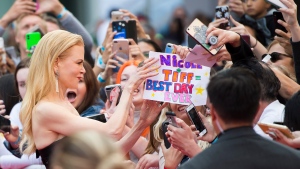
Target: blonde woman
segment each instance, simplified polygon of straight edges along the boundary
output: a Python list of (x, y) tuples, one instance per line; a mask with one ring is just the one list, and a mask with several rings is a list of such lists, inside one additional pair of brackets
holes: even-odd
[(51, 164), (52, 169), (87, 169), (127, 169), (131, 167), (125, 165), (124, 159), (119, 147), (116, 146), (111, 139), (102, 134), (100, 134), (94, 131), (86, 131), (84, 132), (80, 132), (65, 139), (58, 144), (53, 153)]
[[(82, 130), (95, 130), (99, 132), (103, 132), (118, 140), (122, 137), (122, 133), (124, 129), (134, 91), (146, 78), (157, 75), (155, 71), (158, 67), (151, 66), (158, 60), (153, 59), (145, 60), (146, 64), (142, 67), (137, 69), (136, 75), (129, 79), (128, 86), (127, 84), (122, 93), (121, 100), (114, 114), (107, 123), (103, 123), (86, 118), (80, 117), (77, 111), (68, 101), (64, 96), (67, 88), (77, 88), (80, 80), (82, 80), (85, 70), (83, 66), (84, 56), (84, 45), (81, 36), (77, 35), (62, 30), (58, 30), (46, 34), (40, 41), (36, 48), (31, 60), (28, 77), (26, 85), (27, 91), (23, 101), (20, 115), (23, 126), (23, 134), (21, 144), (21, 149), (24, 149), (24, 153), (31, 154), (37, 151), (41, 155), (43, 163), (48, 167), (50, 155), (55, 144), (65, 137)], [(118, 142), (126, 153), (133, 145), (139, 137), (143, 130), (156, 118), (156, 114), (152, 112), (142, 112), (138, 123)], [(155, 106), (157, 111), (162, 108)], [(149, 101), (145, 104), (155, 104)], [(153, 113), (150, 116), (146, 113)]]

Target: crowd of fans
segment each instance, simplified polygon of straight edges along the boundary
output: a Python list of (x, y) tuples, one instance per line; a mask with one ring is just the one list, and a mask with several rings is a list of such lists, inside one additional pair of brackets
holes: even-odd
[[(199, 136), (199, 132), (186, 113), (187, 105), (163, 102), (144, 99), (145, 80), (158, 75), (156, 63), (158, 59), (149, 56), (149, 52), (163, 52), (167, 44), (173, 43), (173, 52), (183, 60), (189, 55), (193, 47), (185, 31), (189, 24), (187, 20), (184, 8), (180, 7), (174, 10), (174, 14), (167, 32), (155, 32), (145, 17), (138, 17), (127, 10), (120, 8), (120, 20), (135, 20), (137, 41), (129, 38), (128, 58), (121, 56), (118, 52), (113, 50), (114, 39), (117, 35), (111, 20), (98, 48), (89, 33), (71, 12), (67, 10), (59, 0), (16, 0), (9, 10), (0, 18), (0, 38), (6, 30), (10, 35), (0, 49), (0, 115), (11, 122), (9, 132), (0, 129), (0, 168), (51, 168), (55, 169), (68, 168), (111, 169), (135, 168), (139, 169), (212, 168), (252, 168), (292, 169), (300, 168), (300, 113), (300, 51), (300, 28), (297, 18), (297, 6), (294, 0), (278, 0), (286, 6), (280, 8), (264, 0), (219, 0), (218, 6), (229, 6), (230, 17), (210, 20), (198, 17), (207, 27), (206, 34), (207, 38), (214, 36), (218, 39), (211, 49), (223, 46), (217, 53), (205, 59), (216, 62), (211, 68), (211, 77), (206, 89), (208, 97), (205, 105), (197, 106), (198, 113), (207, 131), (203, 136)], [(33, 28), (37, 28), (42, 37), (33, 50), (27, 48), (27, 35)], [(266, 131), (260, 127), (260, 123), (279, 124), (288, 128), (292, 137), (288, 137), (280, 128), (272, 127)], [(176, 125), (168, 125), (165, 132), (163, 125), (171, 113), (174, 117)], [(274, 20), (274, 13), (282, 13), (283, 19)], [(108, 96), (106, 88), (112, 85), (116, 86)], [(98, 115), (103, 115), (104, 121), (91, 118)], [(166, 148), (166, 139), (172, 145)], [(0, 119), (0, 127), (4, 124), (4, 120)], [(231, 25), (221, 29), (222, 24)], [(278, 25), (285, 29), (279, 29)]]

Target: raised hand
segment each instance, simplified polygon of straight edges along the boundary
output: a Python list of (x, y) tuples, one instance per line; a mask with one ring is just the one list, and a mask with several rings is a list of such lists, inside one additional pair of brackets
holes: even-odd
[(178, 165), (181, 161), (184, 155), (184, 154), (180, 152), (180, 151), (176, 149), (172, 146), (168, 149), (167, 150), (164, 144), (164, 142), (162, 142), (161, 147), (165, 161), (164, 169), (165, 168), (172, 169), (176, 169)]
[(142, 53), (139, 46), (136, 43), (133, 39), (128, 39), (130, 43), (129, 48), (129, 57), (130, 59), (139, 60), (145, 60), (146, 58)]
[(196, 140), (196, 136), (195, 134), (187, 124), (182, 120), (178, 118), (176, 118), (176, 122), (178, 127), (175, 127), (171, 125), (168, 125), (168, 129), (167, 136), (169, 136), (169, 138), (168, 138), (172, 146), (191, 158), (201, 151), (202, 151), (200, 147), (197, 145)]
[(146, 79), (150, 77), (152, 77), (158, 75), (158, 71), (155, 71), (161, 66), (155, 66), (159, 59), (157, 58), (150, 58), (145, 60), (143, 66), (137, 68), (137, 71), (135, 75), (131, 76), (129, 80), (128, 81), (128, 85), (126, 85), (126, 89), (127, 88), (131, 90), (130, 92), (132, 92)]
[(36, 12), (38, 14), (40, 14), (50, 12), (54, 14), (56, 16), (62, 11), (64, 7), (60, 2), (59, 0), (37, 0), (38, 4), (39, 2), (39, 7)]
[(217, 43), (211, 46), (209, 50), (215, 49), (220, 46), (225, 45), (227, 43), (231, 44), (233, 47), (237, 47), (241, 45), (240, 42), (240, 35), (232, 31), (229, 31), (220, 29), (213, 27), (211, 27), (207, 29), (206, 35), (207, 39), (206, 38), (206, 43), (208, 43), (209, 39), (211, 36), (215, 36), (219, 38), (218, 39)]
[(173, 45), (175, 51), (176, 52), (174, 53), (179, 55), (181, 59), (185, 59), (186, 57), (189, 53), (189, 49), (187, 47), (178, 45)]
[[(209, 23), (208, 27), (216, 27), (216, 28), (220, 27), (221, 24), (224, 24), (229, 22), (228, 19), (224, 18), (219, 18), (221, 19), (216, 19), (210, 23)], [(229, 29), (229, 27), (228, 27), (225, 29)]]
[(0, 23), (0, 25), (4, 28), (6, 28), (8, 24), (12, 22), (17, 19), (20, 15), (25, 13), (29, 14), (33, 14), (35, 12), (36, 8), (36, 3), (31, 0), (16, 0), (9, 10), (5, 13), (5, 15), (1, 18)]
[(137, 17), (133, 14), (127, 10), (123, 9), (118, 10), (124, 13), (123, 14), (122, 18), (127, 17), (128, 17), (132, 20), (135, 20), (136, 22), (137, 32), (138, 38), (148, 38), (148, 37), (140, 23)]
[(159, 101), (148, 100), (144, 100), (143, 104), (141, 108), (140, 114), (140, 118), (139, 121), (141, 121), (146, 124), (147, 124), (147, 126), (151, 125), (151, 124), (157, 117), (160, 113), (163, 108), (167, 106), (168, 103), (165, 103), (161, 105)]

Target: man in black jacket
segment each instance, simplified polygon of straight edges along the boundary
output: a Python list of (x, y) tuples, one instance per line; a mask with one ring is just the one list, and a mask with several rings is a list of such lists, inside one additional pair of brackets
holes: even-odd
[[(187, 162), (180, 168), (185, 169), (203, 168), (208, 169), (226, 168), (235, 169), (280, 169), (284, 168), (289, 169), (300, 169), (300, 153), (296, 150), (266, 139), (256, 134), (253, 128), (253, 121), (258, 110), (261, 91), (259, 83), (254, 74), (248, 70), (241, 68), (233, 68), (228, 70), (220, 72), (212, 78), (207, 88), (208, 95), (210, 104), (209, 105), (213, 124), (215, 129), (218, 134), (218, 140), (209, 148), (205, 150)], [(244, 44), (239, 35), (228, 32), (231, 36), (227, 36), (223, 30), (218, 30), (214, 32), (207, 31), (212, 35), (216, 35), (221, 39), (217, 45), (226, 43), (227, 50), (231, 47), (231, 53), (245, 52), (249, 49), (244, 50)]]

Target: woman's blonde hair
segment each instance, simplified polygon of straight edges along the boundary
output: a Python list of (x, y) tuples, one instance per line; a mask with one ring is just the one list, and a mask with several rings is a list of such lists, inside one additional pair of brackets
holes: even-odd
[[(36, 147), (34, 143), (32, 128), (32, 115), (34, 106), (43, 98), (50, 93), (55, 93), (55, 78), (54, 65), (58, 58), (63, 58), (63, 53), (72, 46), (79, 45), (83, 46), (83, 41), (80, 35), (73, 34), (69, 32), (61, 30), (57, 30), (46, 34), (39, 42), (33, 54), (29, 68), (29, 72), (28, 77), (26, 83), (26, 93), (22, 103), (21, 111), (20, 115), (20, 119), (23, 125), (22, 142), (21, 140), (20, 146), (21, 150), (25, 149), (23, 152), (27, 154), (31, 154), (36, 151)], [(26, 144), (26, 146), (23, 145)]]
[(153, 129), (154, 133), (153, 131), (154, 138), (156, 141), (161, 142), (163, 141), (163, 133), (164, 135), (162, 128), (162, 124), (167, 118), (166, 114), (169, 110), (171, 108), (167, 107), (164, 107), (166, 108), (162, 109), (161, 113), (157, 122), (153, 127)]
[(56, 146), (51, 158), (51, 168), (58, 167), (56, 168), (73, 169), (79, 169), (83, 168), (88, 169), (125, 169), (124, 163), (124, 159), (119, 147), (108, 137), (100, 134), (95, 131), (83, 131), (85, 132), (80, 132), (72, 136), (63, 138), (57, 146)]

